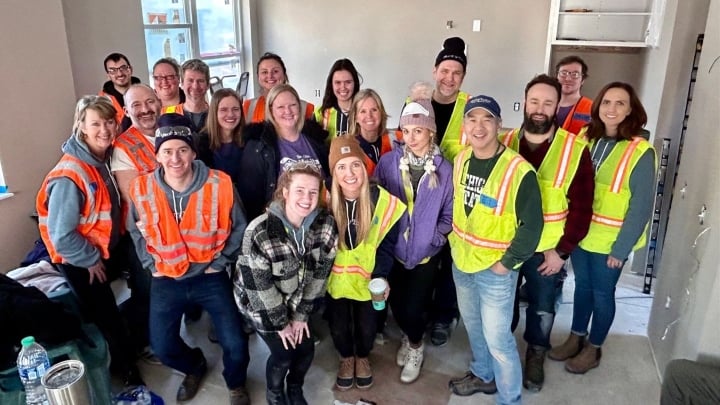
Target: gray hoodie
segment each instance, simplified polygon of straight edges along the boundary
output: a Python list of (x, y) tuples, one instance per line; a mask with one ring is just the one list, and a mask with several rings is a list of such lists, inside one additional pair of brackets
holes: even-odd
[[(629, 184), (631, 196), (627, 213), (617, 238), (611, 249), (610, 256), (623, 261), (627, 259), (633, 247), (643, 233), (652, 213), (654, 196), (655, 151), (649, 148), (641, 157), (630, 175)], [(604, 137), (597, 140), (591, 149), (591, 157), (595, 171), (612, 151), (618, 142), (615, 138)], [(647, 139), (648, 133), (640, 134)]]
[[(71, 265), (78, 267), (87, 268), (98, 263), (101, 258), (100, 250), (92, 244), (77, 231), (81, 211), (85, 201), (84, 192), (68, 177), (59, 177), (49, 181), (46, 188), (48, 216), (47, 224), (49, 236), (58, 253)], [(87, 144), (75, 135), (71, 136), (62, 146), (62, 151), (95, 167), (103, 178), (105, 187), (109, 190), (112, 206), (111, 213), (113, 224), (109, 246), (112, 251), (119, 239), (121, 216), (119, 191), (109, 168), (109, 161), (112, 151), (112, 147), (107, 150), (105, 159), (100, 161), (90, 152)]]
[(295, 243), (297, 252), (301, 256), (305, 254), (305, 236), (316, 217), (317, 217), (319, 210), (315, 209), (304, 218), (300, 228), (297, 228), (289, 222), (285, 215), (285, 211), (281, 204), (277, 202), (272, 202), (268, 208), (268, 211), (280, 219), (285, 227), (288, 235)]
[[(229, 236), (222, 250), (211, 262), (203, 263), (191, 263), (186, 273), (176, 279), (185, 279), (202, 274), (209, 268), (217, 270), (224, 270), (230, 265), (235, 263), (239, 254), (243, 236), (247, 223), (237, 191), (233, 189), (233, 205), (231, 211), (231, 228)], [(184, 215), (190, 196), (204, 186), (209, 176), (209, 170), (202, 161), (195, 160), (192, 167), (193, 173), (193, 178), (189, 187), (184, 192), (177, 192), (167, 185), (164, 179), (164, 169), (160, 166), (152, 174), (164, 192), (169, 205), (178, 221)], [(138, 255), (144, 268), (149, 269), (153, 274), (156, 270), (154, 259), (147, 250), (146, 241), (135, 224), (139, 219), (137, 211), (133, 203), (130, 203), (128, 219), (126, 225), (135, 245)]]

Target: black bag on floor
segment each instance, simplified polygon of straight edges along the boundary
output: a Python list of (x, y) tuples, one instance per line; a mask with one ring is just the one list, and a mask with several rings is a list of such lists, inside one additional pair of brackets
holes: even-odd
[(24, 336), (34, 336), (39, 343), (46, 346), (58, 344), (74, 339), (84, 337), (79, 317), (67, 311), (61, 303), (53, 302), (42, 292), (34, 287), (25, 287), (16, 281), (0, 273), (0, 323), (3, 331), (0, 335), (0, 371), (14, 366), (17, 358), (19, 342)]

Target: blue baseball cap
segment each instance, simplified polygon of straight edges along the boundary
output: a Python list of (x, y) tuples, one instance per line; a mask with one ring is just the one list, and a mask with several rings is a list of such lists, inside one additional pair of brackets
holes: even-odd
[(501, 119), (501, 110), (499, 105), (493, 97), (483, 95), (479, 95), (470, 98), (467, 102), (465, 106), (464, 112), (464, 116), (467, 116), (469, 112), (477, 108), (480, 108), (485, 110), (491, 114), (496, 118)]

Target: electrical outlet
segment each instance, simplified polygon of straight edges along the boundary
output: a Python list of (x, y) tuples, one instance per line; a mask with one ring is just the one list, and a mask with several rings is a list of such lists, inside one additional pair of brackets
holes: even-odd
[(481, 20), (479, 19), (474, 19), (472, 25), (472, 31), (475, 32), (480, 32), (481, 30)]
[(315, 97), (320, 97), (320, 89), (315, 89)]
[(520, 110), (520, 102), (515, 102), (513, 105), (513, 111), (517, 111), (516, 112)]
[(665, 308), (668, 309), (669, 309), (671, 305), (672, 299), (670, 296), (667, 296), (666, 299)]

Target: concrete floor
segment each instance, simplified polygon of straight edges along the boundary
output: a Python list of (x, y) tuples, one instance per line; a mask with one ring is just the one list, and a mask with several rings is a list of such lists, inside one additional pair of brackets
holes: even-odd
[[(626, 271), (621, 278), (617, 291), (617, 315), (609, 336), (603, 348), (603, 356), (600, 366), (584, 375), (573, 375), (565, 371), (562, 362), (546, 361), (546, 380), (544, 388), (538, 393), (523, 392), (523, 403), (528, 404), (632, 404), (636, 405), (655, 404), (659, 402), (660, 385), (646, 333), (652, 296), (642, 294), (642, 277)], [(423, 370), (429, 374), (424, 380), (422, 375), (414, 384), (404, 385), (399, 382), (399, 367), (389, 377), (375, 373), (376, 387), (381, 379), (385, 385), (397, 380), (390, 388), (396, 397), (388, 401), (378, 400), (372, 390), (349, 392), (351, 397), (372, 399), (379, 404), (440, 404), (446, 401), (416, 396), (424, 390), (445, 388), (446, 378), (464, 374), (471, 356), (465, 329), (461, 321), (448, 345), (439, 349), (427, 343)], [(221, 348), (207, 341), (208, 318), (206, 313), (202, 319), (183, 332), (190, 346), (201, 346), (207, 358), (210, 370), (196, 398), (188, 404), (228, 404), (228, 395), (222, 376)], [(332, 389), (337, 368), (337, 356), (326, 330), (320, 332), (323, 338), (316, 348), (315, 360), (306, 380), (305, 393), (310, 404), (332, 405), (336, 395)], [(265, 345), (255, 334), (250, 337), (251, 360), (248, 372), (248, 387), (254, 404), (265, 404), (265, 363), (268, 353)], [(166, 367), (141, 363), (140, 368), (145, 380), (152, 391), (162, 396), (166, 404), (174, 404), (176, 390), (184, 376)], [(552, 343), (560, 344), (569, 332), (572, 314), (573, 279), (572, 272), (568, 278), (552, 336)], [(387, 343), (374, 349), (373, 356), (393, 358), (398, 344), (399, 330), (391, 319), (386, 329)], [(449, 396), (448, 405), (494, 404), (495, 397), (477, 394), (470, 397)], [(523, 359), (526, 345), (521, 336), (524, 326), (524, 310), (523, 317), (516, 333), (520, 352)], [(398, 399), (404, 397), (406, 392), (408, 400)]]

